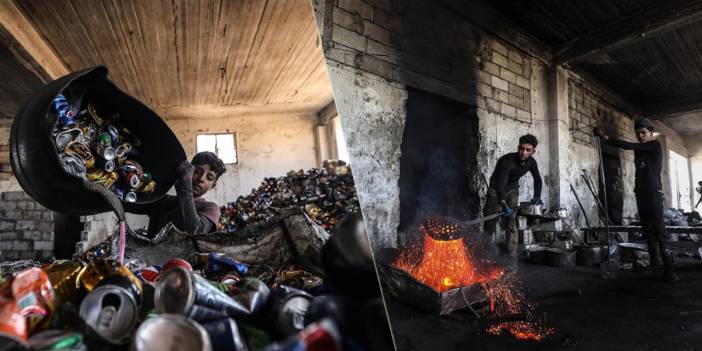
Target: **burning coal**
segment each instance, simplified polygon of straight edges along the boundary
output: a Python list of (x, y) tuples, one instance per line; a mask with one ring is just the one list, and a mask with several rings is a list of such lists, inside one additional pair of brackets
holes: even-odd
[[(528, 303), (516, 276), (488, 257), (476, 257), (482, 253), (476, 249), (470, 250), (471, 238), (467, 229), (458, 223), (444, 217), (435, 217), (425, 221), (419, 228), (423, 242), (402, 250), (394, 265), (408, 273), (422, 283), (439, 292), (476, 284), (480, 285), (488, 298), (488, 309), (492, 317), (499, 319), (501, 317), (528, 313), (536, 307)], [(539, 341), (556, 331), (552, 328), (544, 327), (537, 323), (522, 321), (509, 321), (490, 326), (486, 331), (491, 334), (498, 335), (506, 329), (517, 339)]]

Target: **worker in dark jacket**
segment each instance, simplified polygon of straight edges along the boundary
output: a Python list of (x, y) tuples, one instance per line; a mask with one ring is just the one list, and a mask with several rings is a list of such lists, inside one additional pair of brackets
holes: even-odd
[(679, 279), (673, 269), (673, 257), (669, 244), (671, 240), (665, 226), (663, 214), (663, 199), (661, 178), (662, 162), (662, 155), (661, 144), (653, 137), (654, 128), (650, 120), (643, 118), (635, 121), (635, 131), (639, 143), (632, 143), (608, 137), (601, 129), (595, 127), (595, 134), (610, 145), (627, 150), (634, 150), (635, 174), (635, 185), (634, 189), (639, 217), (641, 221), (644, 234), (647, 238), (650, 257), (652, 266), (658, 267), (663, 266), (663, 278), (668, 281), (675, 281)]
[[(519, 199), (519, 179), (529, 171), (532, 175), (534, 186), (534, 195), (532, 199), (532, 204), (542, 204), (541, 197), (542, 181), (536, 160), (532, 156), (535, 152), (538, 141), (535, 136), (529, 134), (519, 137), (518, 152), (506, 154), (499, 159), (490, 179), (488, 192), (484, 209), (484, 215), (486, 216), (502, 211), (505, 215), (501, 217), (500, 224), (505, 232), (506, 242), (503, 252), (510, 255), (515, 256), (518, 243), (518, 237), (516, 221), (516, 214), (513, 209), (517, 207)], [(495, 233), (497, 219), (485, 223), (485, 231), (491, 234)]]
[(200, 152), (193, 157), (192, 162), (184, 161), (175, 168), (178, 176), (175, 186), (176, 196), (167, 196), (144, 209), (142, 213), (150, 217), (148, 229), (149, 235), (154, 235), (170, 222), (174, 224), (179, 230), (194, 234), (206, 234), (215, 231), (220, 218), (220, 209), (218, 205), (212, 202), (206, 201), (203, 197), (209, 190), (215, 187), (218, 179), (225, 171), (224, 163), (213, 152)]

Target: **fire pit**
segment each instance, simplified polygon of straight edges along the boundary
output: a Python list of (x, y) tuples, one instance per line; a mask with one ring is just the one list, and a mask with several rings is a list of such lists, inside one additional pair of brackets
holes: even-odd
[(527, 302), (514, 272), (497, 264), (497, 260), (487, 257), (487, 251), (478, 244), (479, 239), (471, 235), (469, 227), (447, 217), (432, 217), (419, 226), (421, 242), (401, 250), (389, 249), (383, 252), (379, 268), (391, 296), (418, 308), (443, 315), (466, 308), (476, 317), (487, 320), (485, 332), (492, 334), (500, 334), (504, 329), (519, 339), (529, 339), (539, 341), (553, 332), (552, 328), (547, 328), (531, 321), (531, 315), (534, 305)]

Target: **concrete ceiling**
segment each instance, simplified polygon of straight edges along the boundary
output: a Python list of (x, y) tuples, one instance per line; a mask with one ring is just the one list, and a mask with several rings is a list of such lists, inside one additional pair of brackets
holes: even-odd
[[(100, 64), (108, 66), (113, 82), (166, 117), (172, 112), (180, 118), (195, 110), (194, 117), (208, 117), (210, 108), (216, 116), (224, 117), (245, 111), (249, 115), (260, 109), (263, 113), (293, 111), (317, 112), (332, 101), (331, 88), (315, 22), (309, 0), (125, 0), (121, 1), (75, 0), (50, 1), (3, 0), (0, 7), (0, 38), (4, 48), (0, 73), (12, 79), (13, 84), (0, 85), (0, 101), (9, 101), (12, 109), (18, 108), (27, 92), (35, 90), (37, 79), (46, 82), (69, 72)], [(5, 116), (11, 112), (4, 109), (0, 111)]]
[(669, 118), (661, 120), (662, 123), (684, 136), (702, 135), (702, 112), (692, 112), (690, 113), (686, 113), (674, 118)]

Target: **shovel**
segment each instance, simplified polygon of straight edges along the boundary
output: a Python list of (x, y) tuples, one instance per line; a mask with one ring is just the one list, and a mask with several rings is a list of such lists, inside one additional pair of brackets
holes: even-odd
[[(499, 212), (477, 219), (463, 222), (457, 221), (447, 217), (438, 217), (425, 221), (424, 226), (428, 229), (427, 233), (432, 239), (440, 241), (449, 241), (458, 239), (469, 235), (468, 228), (478, 225), (487, 221), (493, 220), (507, 214), (504, 212)], [(431, 228), (438, 226), (456, 226), (451, 230), (432, 230)], [(514, 208), (513, 211), (518, 211), (529, 206), (525, 204)]]
[(619, 268), (619, 262), (612, 261), (613, 249), (612, 251), (608, 213), (608, 206), (606, 184), (604, 173), (604, 168), (602, 151), (601, 140), (599, 136), (595, 136), (597, 145), (600, 167), (600, 176), (602, 183), (604, 202), (605, 223), (607, 243), (607, 257), (606, 261), (600, 264), (600, 276), (604, 279), (611, 279), (616, 278)]

